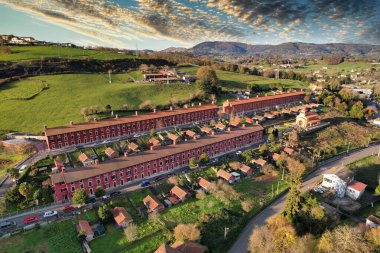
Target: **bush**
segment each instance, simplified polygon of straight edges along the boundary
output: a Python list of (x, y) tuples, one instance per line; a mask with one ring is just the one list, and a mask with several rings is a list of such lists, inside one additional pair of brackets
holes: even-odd
[(180, 224), (176, 226), (174, 230), (174, 236), (177, 241), (196, 241), (200, 239), (201, 238), (200, 231), (194, 224)]
[(104, 189), (102, 188), (104, 187), (98, 186), (95, 191), (95, 197), (99, 198), (100, 197), (104, 196), (106, 193)]
[(72, 199), (73, 204), (85, 204), (88, 198), (88, 195), (84, 189), (76, 189), (74, 192)]
[(241, 202), (241, 206), (243, 210), (243, 211), (247, 213), (253, 209), (254, 205), (253, 201), (252, 200), (247, 198), (246, 200), (245, 198), (245, 200)]
[(124, 233), (126, 238), (129, 243), (134, 242), (137, 238), (137, 234), (138, 230), (137, 232), (138, 227), (134, 224), (133, 223), (128, 226), (128, 227), (124, 229)]

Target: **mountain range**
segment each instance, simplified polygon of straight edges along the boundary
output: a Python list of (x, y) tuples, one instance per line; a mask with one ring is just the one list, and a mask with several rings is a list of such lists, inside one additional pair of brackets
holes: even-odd
[(333, 43), (325, 44), (316, 44), (310, 43), (292, 42), (275, 45), (255, 45), (237, 42), (208, 41), (200, 43), (189, 49), (171, 47), (162, 51), (167, 52), (191, 52), (197, 55), (224, 56), (230, 55), (245, 56), (255, 55), (260, 56), (274, 56), (278, 55), (285, 56), (283, 55), (292, 56), (321, 56), (334, 55), (372, 57), (380, 57), (380, 45), (358, 44)]

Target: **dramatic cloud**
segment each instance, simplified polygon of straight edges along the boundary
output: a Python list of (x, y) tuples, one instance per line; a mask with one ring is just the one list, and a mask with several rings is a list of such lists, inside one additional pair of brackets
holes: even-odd
[[(380, 44), (380, 0), (131, 0), (125, 1), (83, 0), (0, 0), (1, 3), (13, 9), (27, 13), (43, 21), (57, 25), (88, 37), (88, 44), (104, 44), (119, 47), (129, 47), (138, 41), (168, 40), (184, 45), (190, 45), (207, 40), (241, 41), (255, 43), (279, 43), (285, 41), (328, 42), (323, 40), (350, 41), (355, 42)], [(321, 34), (325, 35), (322, 39)]]

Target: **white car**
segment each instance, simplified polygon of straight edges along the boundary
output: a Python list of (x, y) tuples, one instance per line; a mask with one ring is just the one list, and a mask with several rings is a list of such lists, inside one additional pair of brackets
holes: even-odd
[(22, 165), (24, 166), (21, 166), (19, 170), (19, 174), (22, 174), (25, 170), (27, 167), (27, 165)]
[(236, 155), (241, 155), (242, 153), (242, 151), (238, 151), (237, 150)]
[(54, 216), (58, 215), (58, 212), (56, 211), (48, 211), (44, 213), (43, 216), (45, 218), (53, 217)]

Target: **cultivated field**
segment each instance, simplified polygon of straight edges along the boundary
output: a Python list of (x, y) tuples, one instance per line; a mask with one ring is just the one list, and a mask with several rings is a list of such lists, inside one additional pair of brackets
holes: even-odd
[[(151, 100), (154, 105), (166, 105), (171, 98), (179, 100), (184, 100), (189, 99), (190, 95), (196, 93), (196, 87), (193, 85), (181, 84), (156, 84), (134, 83), (129, 74), (124, 74), (112, 75), (112, 84), (108, 84), (108, 75), (102, 74), (67, 74), (65, 75), (56, 75), (32, 77), (26, 80), (11, 82), (0, 86), (0, 129), (5, 130), (9, 130), (31, 132), (42, 132), (44, 124), (51, 126), (56, 126), (67, 124), (71, 121), (78, 122), (83, 122), (84, 118), (80, 113), (80, 108), (98, 105), (101, 110), (108, 104), (112, 106), (112, 109), (120, 109), (123, 104), (128, 104), (130, 108), (137, 108), (144, 100)], [(41, 89), (41, 85), (49, 87), (38, 93)]]
[(0, 61), (12, 61), (35, 60), (40, 60), (41, 57), (46, 58), (57, 58), (84, 59), (89, 59), (108, 60), (117, 59), (136, 58), (136, 56), (128, 54), (121, 54), (113, 52), (108, 52), (95, 50), (76, 48), (71, 48), (55, 46), (12, 46), (11, 48), (12, 54), (4, 54), (0, 53)]

